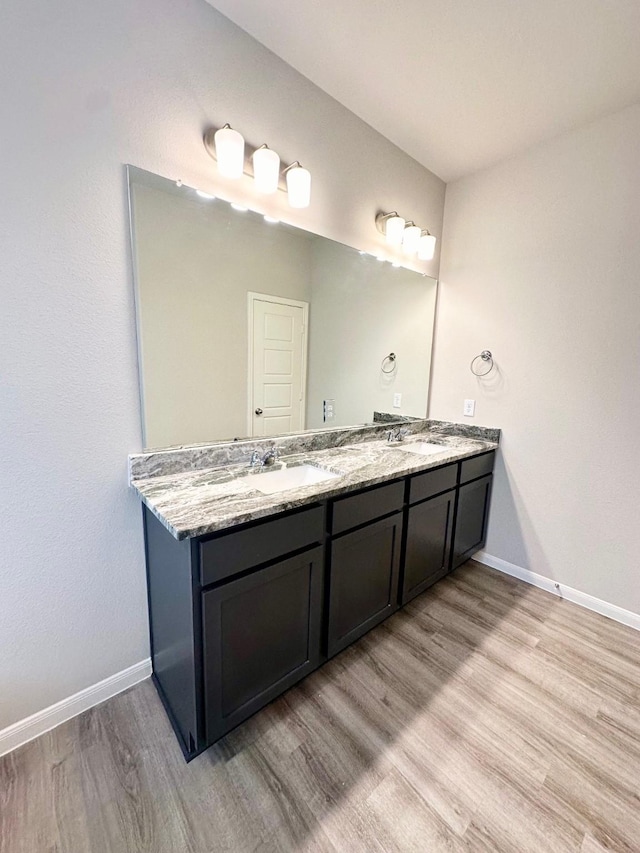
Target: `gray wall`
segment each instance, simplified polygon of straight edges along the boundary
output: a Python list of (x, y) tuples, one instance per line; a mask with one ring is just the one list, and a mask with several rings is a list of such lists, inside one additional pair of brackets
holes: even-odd
[[(199, 0), (112, 0), (108, 3), (5, 1), (0, 30), (0, 122), (3, 128), (0, 252), (3, 260), (0, 323), (0, 513), (3, 523), (0, 551), (0, 729), (148, 656), (146, 601), (140, 507), (126, 486), (126, 455), (141, 448), (133, 299), (123, 164), (128, 162), (203, 188), (213, 185), (213, 163), (202, 147), (203, 129), (229, 121), (257, 145), (266, 140), (289, 162), (299, 157), (313, 173), (313, 207), (296, 215), (297, 224), (365, 250), (378, 244), (372, 218), (379, 208), (400, 210), (440, 234), (444, 194), (443, 183)], [(437, 275), (438, 258), (425, 271)]]
[[(487, 554), (640, 614), (640, 582), (636, 564), (640, 549), (638, 424), (640, 420), (640, 236), (640, 107), (636, 106), (566, 135), (496, 167), (448, 186), (430, 412), (430, 416), (461, 421), (463, 398), (477, 398), (476, 423), (503, 427), (503, 443), (494, 492)], [(486, 347), (494, 352), (500, 371), (484, 382), (475, 380), (468, 369), (471, 358)]]

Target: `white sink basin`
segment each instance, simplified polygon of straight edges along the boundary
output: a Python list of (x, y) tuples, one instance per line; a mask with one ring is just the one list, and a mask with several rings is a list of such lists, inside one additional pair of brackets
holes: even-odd
[(308, 464), (303, 464), (297, 466), (253, 474), (252, 487), (264, 494), (273, 494), (291, 489), (319, 483), (337, 478), (339, 475)]
[(408, 443), (407, 444), (399, 443), (394, 446), (398, 449), (415, 454), (427, 456), (450, 451), (449, 447), (422, 441)]

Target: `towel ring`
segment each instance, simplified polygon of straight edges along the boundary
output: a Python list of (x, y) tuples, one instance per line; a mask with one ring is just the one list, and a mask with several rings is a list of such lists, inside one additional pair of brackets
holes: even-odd
[[(392, 352), (382, 360), (381, 367), (382, 373), (389, 374), (393, 373), (397, 366), (396, 363), (396, 354)], [(385, 364), (390, 361), (390, 368), (385, 370)]]
[[(481, 377), (486, 376), (492, 371), (494, 364), (492, 353), (488, 350), (484, 350), (471, 361), (470, 368), (474, 376)], [(480, 360), (488, 365), (488, 369), (479, 372), (476, 368), (480, 366), (475, 364)]]

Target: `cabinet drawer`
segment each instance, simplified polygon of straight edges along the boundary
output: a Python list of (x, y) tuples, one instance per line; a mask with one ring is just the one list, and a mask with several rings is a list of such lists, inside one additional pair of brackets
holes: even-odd
[(482, 455), (464, 460), (461, 464), (461, 474), (460, 483), (462, 484), (486, 475), (492, 473), (494, 465), (495, 455), (495, 451), (491, 451)]
[(455, 463), (417, 475), (411, 478), (410, 485), (410, 503), (416, 502), (446, 491), (455, 487), (457, 480), (457, 464)]
[(245, 528), (240, 531), (225, 533), (213, 539), (202, 542), (200, 546), (201, 570), (201, 584), (205, 586), (305, 547), (322, 542), (324, 525), (324, 509), (318, 506), (283, 518), (268, 519)]
[(368, 491), (349, 497), (336, 500), (333, 505), (333, 516), (332, 533), (335, 535), (401, 509), (404, 501), (404, 481), (400, 480), (392, 483), (376, 487)]

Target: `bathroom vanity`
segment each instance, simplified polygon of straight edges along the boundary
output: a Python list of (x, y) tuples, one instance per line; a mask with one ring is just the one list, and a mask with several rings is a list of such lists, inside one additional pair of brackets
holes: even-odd
[[(133, 469), (132, 483), (143, 499), (154, 680), (186, 757), (190, 759), (447, 574), (483, 546), (487, 527), (496, 441), (427, 431), (429, 455), (411, 452), (411, 444), (424, 436), (413, 436), (405, 443), (392, 446), (380, 439), (384, 429), (359, 430), (358, 441), (350, 445), (348, 430), (342, 431), (341, 446), (284, 454), (275, 467), (254, 471), (235, 463), (209, 468), (201, 446), (185, 471), (179, 469), (189, 458), (187, 449), (177, 449), (166, 473), (158, 454), (139, 454), (137, 461), (148, 455), (153, 476)], [(293, 471), (299, 464), (330, 473), (331, 479), (269, 493), (259, 491), (273, 470)], [(235, 460), (246, 456), (255, 444), (242, 448), (235, 444), (226, 445)], [(495, 439), (499, 431), (486, 431)]]

